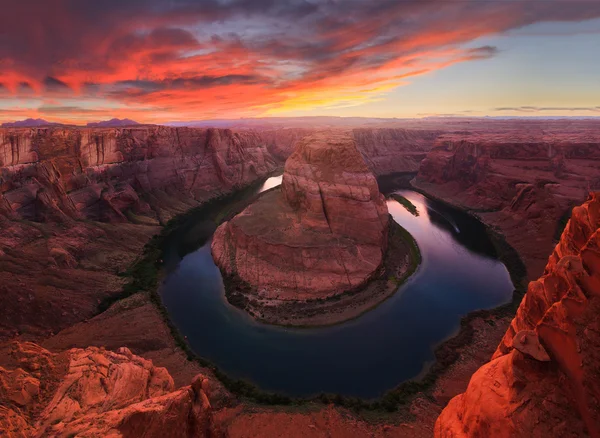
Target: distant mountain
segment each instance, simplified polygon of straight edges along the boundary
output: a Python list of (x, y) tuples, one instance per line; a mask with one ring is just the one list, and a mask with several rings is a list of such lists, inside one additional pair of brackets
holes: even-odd
[(35, 119), (30, 118), (20, 121), (10, 122), (4, 123), (0, 126), (3, 128), (15, 128), (36, 127), (55, 126), (60, 124), (52, 123), (42, 119)]
[(87, 127), (120, 127), (140, 125), (141, 124), (137, 122), (129, 119), (122, 119), (115, 118), (105, 121), (97, 122), (93, 122), (87, 123)]

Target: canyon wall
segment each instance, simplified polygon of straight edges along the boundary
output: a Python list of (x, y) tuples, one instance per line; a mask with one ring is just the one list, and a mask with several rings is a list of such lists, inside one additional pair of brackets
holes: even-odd
[(493, 437), (600, 436), (600, 321), (598, 317), (600, 310), (600, 192), (595, 192), (583, 206), (574, 208), (572, 216), (547, 263), (544, 273), (538, 280), (531, 282), (515, 317), (492, 359), (474, 374), (465, 393), (453, 398), (436, 422), (435, 437)]
[(523, 130), (515, 132), (467, 132), (441, 135), (437, 139), (434, 147), (421, 164), (417, 178), (413, 182), (414, 186), (434, 196), (474, 212), (485, 222), (501, 231), (511, 245), (517, 249), (527, 265), (530, 280), (541, 274), (548, 254), (551, 250), (560, 220), (575, 206), (582, 203), (590, 190), (600, 190), (600, 128), (588, 123), (585, 128), (569, 131), (566, 126), (559, 130)]
[(358, 148), (366, 162), (377, 176), (399, 172), (418, 172), (421, 162), (432, 148), (436, 139), (443, 131), (432, 129), (427, 130), (419, 129), (383, 128), (376, 129), (368, 128), (358, 128), (353, 130), (353, 135)]
[[(0, 129), (0, 216), (16, 219), (63, 222), (73, 219), (88, 219), (109, 222), (162, 222), (196, 204), (265, 176), (282, 165), (292, 152), (297, 141), (315, 130), (308, 129), (246, 130), (175, 128), (159, 126), (141, 126), (129, 128), (71, 128), (65, 127)], [(416, 171), (418, 164), (432, 144), (437, 133), (432, 131), (410, 131), (402, 129), (358, 129), (353, 132), (359, 147), (376, 174), (404, 171)]]
[(0, 148), (1, 186), (0, 212), (10, 218), (19, 218), (38, 221), (65, 221), (71, 219), (88, 219), (112, 222), (125, 222), (139, 216), (161, 221), (195, 204), (263, 177), (281, 165), (268, 148), (278, 149), (278, 140), (286, 147), (296, 139), (292, 131), (288, 137), (283, 132), (267, 141), (254, 131), (234, 132), (230, 130), (174, 128), (156, 126), (110, 129), (84, 129), (62, 128), (0, 130)]

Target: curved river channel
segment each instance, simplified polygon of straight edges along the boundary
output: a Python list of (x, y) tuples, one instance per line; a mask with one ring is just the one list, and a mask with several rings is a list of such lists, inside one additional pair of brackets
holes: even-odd
[[(404, 381), (418, 376), (433, 362), (435, 346), (458, 332), (461, 317), (474, 310), (492, 308), (511, 301), (513, 288), (507, 268), (495, 258), (495, 252), (483, 225), (468, 215), (410, 190), (397, 190), (417, 207), (420, 215), (416, 218), (395, 200), (387, 200), (388, 208), (393, 218), (413, 235), (421, 250), (423, 261), (416, 273), (390, 298), (377, 307), (354, 320), (334, 326), (317, 328), (285, 328), (258, 323), (225, 300), (221, 275), (211, 257), (210, 242), (176, 262), (161, 285), (161, 296), (173, 322), (198, 354), (214, 363), (232, 377), (245, 379), (265, 390), (296, 396), (307, 396), (323, 392), (370, 398), (376, 397)], [(268, 179), (259, 192), (280, 184), (282, 177)]]

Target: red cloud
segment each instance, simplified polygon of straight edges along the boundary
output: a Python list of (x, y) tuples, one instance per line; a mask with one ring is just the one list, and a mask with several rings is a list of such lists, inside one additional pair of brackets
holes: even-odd
[(493, 56), (496, 51), (492, 46), (465, 50), (462, 45), (483, 36), (541, 21), (558, 20), (580, 20), (600, 16), (600, 4), (591, 2), (482, 2), (477, 0), (453, 2), (439, 0), (407, 2), (384, 0), (377, 2), (281, 2), (270, 0), (204, 1), (112, 0), (91, 3), (68, 0), (28, 0), (4, 8), (0, 26), (8, 37), (0, 40), (0, 108), (13, 108), (6, 118), (29, 111), (26, 116), (36, 116), (31, 109), (15, 107), (14, 99), (35, 98), (41, 114), (51, 114), (54, 119), (67, 122), (98, 118), (98, 114), (135, 118), (147, 122), (176, 119), (247, 116), (292, 109), (340, 104), (345, 105), (371, 100), (409, 78), (456, 63)]

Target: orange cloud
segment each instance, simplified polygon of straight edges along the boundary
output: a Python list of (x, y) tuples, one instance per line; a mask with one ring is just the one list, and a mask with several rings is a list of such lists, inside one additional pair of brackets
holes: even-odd
[(600, 16), (600, 5), (589, 2), (578, 3), (513, 1), (509, 2), (482, 2), (478, 0), (451, 2), (441, 0), (398, 2), (393, 0), (332, 2), (323, 0), (286, 2), (271, 0), (180, 0), (176, 1), (144, 0), (107, 0), (92, 2), (30, 0), (9, 6), (0, 18), (0, 26), (9, 38), (0, 39), (0, 119), (7, 120), (22, 116), (41, 117), (63, 122), (80, 122), (107, 117), (129, 117), (143, 122), (283, 114), (293, 110), (352, 106), (379, 100), (412, 77), (438, 70), (453, 64), (494, 56), (496, 51), (494, 47), (465, 48), (465, 44), (484, 36), (542, 21), (561, 20), (575, 21)]

